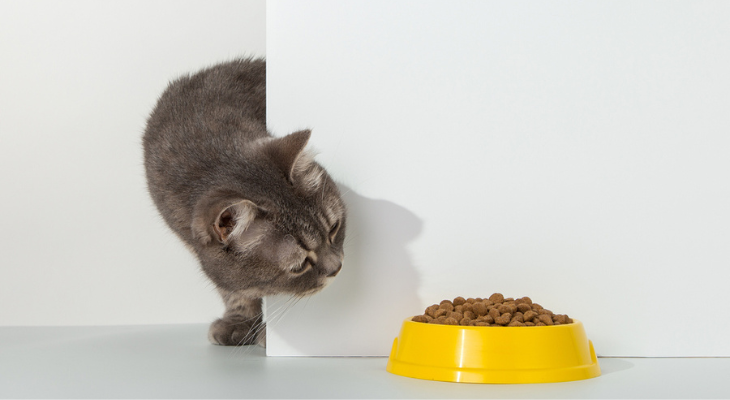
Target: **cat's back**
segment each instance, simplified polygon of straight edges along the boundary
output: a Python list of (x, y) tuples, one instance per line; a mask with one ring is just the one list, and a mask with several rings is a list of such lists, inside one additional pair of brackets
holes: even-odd
[(266, 68), (264, 59), (236, 59), (202, 70), (195, 74), (183, 76), (171, 82), (159, 99), (148, 120), (143, 139), (146, 166), (148, 174), (165, 173), (165, 168), (175, 168), (186, 171), (207, 164), (224, 162), (241, 155), (249, 142), (268, 135), (266, 128), (266, 87), (265, 82)]
[(241, 124), (258, 123), (265, 127), (266, 111), (266, 65), (264, 59), (236, 59), (201, 70), (194, 74), (182, 76), (171, 82), (159, 99), (148, 121), (145, 136), (145, 141), (163, 135), (183, 135), (190, 140), (190, 136), (219, 135), (237, 128), (249, 128)]
[(202, 70), (194, 74), (183, 76), (171, 82), (159, 99), (148, 120), (143, 139), (145, 166), (150, 193), (165, 217), (170, 209), (188, 208), (195, 201), (194, 194), (206, 190), (206, 186), (223, 177), (226, 169), (238, 169), (247, 162), (242, 155), (253, 140), (268, 136), (265, 123), (266, 115), (266, 65), (264, 59), (234, 59)]

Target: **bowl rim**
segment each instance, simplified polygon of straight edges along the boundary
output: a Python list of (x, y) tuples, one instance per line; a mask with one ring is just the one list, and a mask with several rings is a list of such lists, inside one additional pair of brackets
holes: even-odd
[(494, 326), (496, 325), (484, 326), (469, 326), (459, 325), (437, 324), (426, 323), (414, 321), (411, 319), (419, 315), (415, 315), (405, 319), (403, 323), (408, 323), (419, 324), (427, 326), (441, 327), (458, 328), (478, 329), (489, 328), (523, 328), (538, 329), (555, 328), (568, 327), (573, 326), (578, 324), (582, 325), (581, 321), (575, 318), (570, 318), (574, 321), (572, 323), (564, 324), (553, 325), (539, 326), (510, 326), (502, 325)]

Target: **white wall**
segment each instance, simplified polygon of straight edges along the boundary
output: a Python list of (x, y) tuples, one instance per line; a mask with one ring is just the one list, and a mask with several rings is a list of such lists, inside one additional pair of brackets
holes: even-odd
[(168, 81), (176, 76), (239, 55), (265, 55), (265, 1), (0, 1), (0, 203), (3, 217), (0, 241), (0, 325), (73, 325), (208, 322), (223, 312), (221, 302), (192, 257), (162, 223), (147, 194), (142, 163), (141, 138), (146, 118)]
[(715, 1), (674, 2), (488, 1), (312, 1), (272, 0), (267, 11), (270, 129), (279, 133), (310, 126), (320, 160), (347, 189), (351, 210), (348, 251), (342, 275), (325, 292), (291, 306), (282, 299), (270, 300), (269, 313), (276, 316), (268, 331), (269, 355), (386, 355), (403, 319), (444, 298), (488, 295), (497, 290), (511, 296), (528, 295), (551, 309), (582, 319), (600, 355), (665, 356), (730, 356), (730, 323), (721, 310), (730, 299), (727, 288), (730, 268), (730, 29), (730, 3)]
[(194, 261), (157, 215), (145, 190), (140, 139), (147, 114), (170, 78), (240, 54), (268, 55), (270, 128), (279, 135), (303, 126), (314, 128), (313, 144), (325, 165), (344, 186), (351, 211), (346, 267), (336, 282), (322, 293), (291, 306), (271, 298), (270, 354), (387, 354), (402, 319), (443, 298), (500, 291), (513, 296), (529, 295), (554, 309), (582, 319), (600, 355), (730, 355), (730, 324), (721, 315), (730, 263), (729, 110), (730, 6), (725, 2), (500, 2), (271, 1), (268, 12), (268, 44), (264, 44), (264, 1), (78, 1), (5, 1), (0, 2), (0, 180), (3, 222), (0, 240), (0, 325), (67, 325), (207, 322), (219, 315), (223, 307)]

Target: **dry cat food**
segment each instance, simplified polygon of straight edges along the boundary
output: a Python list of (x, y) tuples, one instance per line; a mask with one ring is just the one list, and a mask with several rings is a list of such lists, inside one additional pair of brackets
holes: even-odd
[(427, 307), (424, 314), (413, 317), (411, 321), (436, 324), (472, 326), (542, 326), (568, 324), (574, 321), (565, 314), (556, 314), (537, 303), (533, 303), (529, 297), (523, 297), (518, 299), (506, 298), (501, 293), (494, 293), (488, 298), (468, 298), (458, 297), (452, 300), (444, 300), (440, 303)]

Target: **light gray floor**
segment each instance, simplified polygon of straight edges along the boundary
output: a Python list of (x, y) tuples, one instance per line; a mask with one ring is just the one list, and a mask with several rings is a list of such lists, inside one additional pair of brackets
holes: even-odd
[(461, 384), (425, 381), (392, 375), (385, 371), (386, 358), (290, 358), (266, 357), (263, 349), (256, 347), (233, 348), (213, 346), (206, 342), (206, 325), (164, 325), (128, 327), (56, 327), (40, 328), (8, 327), (0, 328), (0, 398), (345, 398), (730, 398), (730, 358), (678, 359), (635, 359), (603, 358), (599, 360), (604, 375), (590, 380), (552, 384), (506, 385)]

